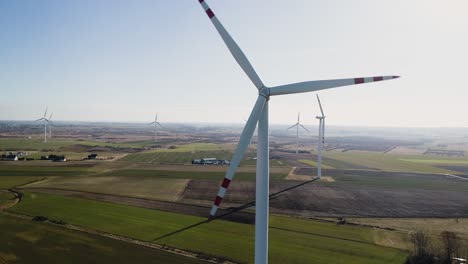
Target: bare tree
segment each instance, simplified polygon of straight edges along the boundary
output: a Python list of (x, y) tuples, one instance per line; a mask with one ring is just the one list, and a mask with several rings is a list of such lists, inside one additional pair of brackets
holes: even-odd
[(414, 249), (412, 255), (408, 257), (406, 264), (428, 264), (435, 263), (434, 255), (432, 254), (432, 250), (429, 235), (428, 233), (422, 230), (419, 230), (413, 233), (412, 232), (410, 239), (413, 244)]
[(451, 264), (452, 262), (453, 257), (456, 257), (461, 245), (455, 233), (447, 231), (443, 231), (440, 235), (443, 246), (444, 252), (444, 257), (443, 255), (444, 262), (442, 263)]
[(411, 240), (413, 244), (414, 248), (414, 255), (417, 256), (421, 256), (428, 255), (429, 251), (430, 244), (429, 235), (424, 231), (420, 230), (411, 234)]

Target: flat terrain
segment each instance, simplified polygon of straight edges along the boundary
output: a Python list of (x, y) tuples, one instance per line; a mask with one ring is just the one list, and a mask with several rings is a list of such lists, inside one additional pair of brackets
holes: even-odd
[(0, 214), (0, 227), (1, 231), (0, 242), (0, 263), (83, 263), (152, 263), (165, 264), (206, 263), (202, 261), (158, 250), (135, 245), (117, 240), (66, 229), (48, 224), (34, 222), (27, 220)]
[[(213, 221), (164, 238), (160, 237), (205, 220), (228, 167), (191, 165), (191, 159), (209, 158), (230, 159), (238, 141), (240, 129), (228, 127), (198, 127), (182, 126), (179, 131), (166, 127), (154, 141), (152, 127), (140, 124), (90, 124), (83, 126), (64, 125), (55, 129), (56, 137), (46, 144), (41, 142), (41, 128), (35, 124), (0, 132), (0, 150), (29, 152), (29, 159), (51, 154), (65, 155), (73, 160), (68, 162), (34, 161), (0, 162), (0, 206), (8, 212), (31, 216), (42, 215), (54, 220), (62, 220), (71, 225), (55, 225), (21, 220), (16, 223), (5, 213), (0, 215), (0, 229), (8, 230), (0, 242), (13, 242), (5, 252), (0, 246), (0, 262), (22, 263), (40, 260), (46, 262), (65, 262), (66, 252), (80, 263), (91, 263), (102, 255), (102, 262), (133, 263), (198, 263), (194, 260), (133, 244), (67, 229), (72, 226), (117, 235), (197, 253), (222, 257), (243, 263), (251, 263), (253, 259), (254, 207), (230, 215), (226, 219)], [(408, 234), (424, 225), (434, 237), (443, 230), (453, 231), (468, 240), (468, 179), (468, 158), (448, 156), (459, 149), (468, 136), (445, 143), (438, 140), (414, 137), (404, 141), (397, 135), (389, 138), (355, 136), (329, 137), (324, 155), (323, 174), (327, 180), (316, 181), (284, 193), (270, 201), (270, 262), (276, 263), (404, 263), (409, 248)], [(270, 173), (270, 194), (302, 183), (316, 176), (315, 137), (301, 137), (301, 154), (295, 155), (295, 139), (281, 128), (276, 135), (271, 134)], [(255, 144), (251, 144), (222, 203), (221, 213), (255, 199)], [(26, 193), (20, 203), (6, 206), (13, 197), (10, 188)], [(83, 160), (89, 153), (97, 153), (102, 160)], [(337, 225), (337, 217), (344, 217), (353, 224)], [(438, 155), (422, 155), (430, 149), (437, 149)]]
[[(253, 226), (249, 225), (222, 221), (215, 221), (163, 239), (157, 240), (158, 237), (201, 221), (205, 219), (197, 217), (145, 209), (129, 206), (36, 193), (26, 193), (23, 202), (10, 209), (15, 212), (30, 215), (44, 215), (52, 219), (59, 219), (72, 224), (112, 233), (165, 244), (183, 249), (198, 251), (226, 257), (243, 262), (251, 262), (253, 258)], [(334, 263), (402, 263), (407, 253), (400, 250), (377, 245), (374, 241), (375, 237), (372, 229), (357, 227), (339, 226), (333, 223), (326, 223), (271, 216), (270, 233), (270, 263), (330, 263), (330, 256), (334, 257)], [(383, 237), (386, 233), (379, 233)]]
[[(315, 182), (290, 191), (271, 201), (270, 205), (273, 212), (314, 217), (347, 217), (351, 216), (364, 217), (468, 217), (468, 194), (466, 190), (468, 183), (460, 182), (455, 179), (445, 179), (441, 176), (441, 182), (445, 181), (454, 182), (448, 184), (454, 190), (445, 190), (437, 185), (427, 184), (432, 188), (390, 188), (383, 186), (373, 186), (365, 182), (361, 184), (355, 182), (351, 184), (338, 181), (329, 183), (325, 182)], [(223, 200), (224, 206), (235, 205), (253, 201), (255, 196), (255, 183), (247, 181), (237, 181), (231, 185), (229, 191)], [(219, 187), (218, 182), (192, 180), (184, 193), (184, 199), (211, 202)], [(293, 186), (299, 183), (294, 181), (286, 182), (274, 182), (270, 186), (270, 192), (273, 193)]]
[(121, 196), (129, 196), (133, 197), (155, 199), (160, 200), (175, 201), (179, 200), (189, 181), (188, 179), (180, 179), (145, 177), (137, 176), (133, 177), (97, 176), (89, 177), (50, 177), (44, 180), (23, 186), (29, 188), (50, 188), (66, 190), (71, 190), (93, 192), (104, 194), (117, 194)]
[(401, 218), (348, 218), (348, 222), (366, 225), (370, 225), (383, 228), (390, 228), (407, 232), (410, 232), (416, 230), (423, 230), (434, 236), (439, 236), (441, 232), (448, 231), (456, 233), (461, 239), (468, 240), (468, 218), (413, 218), (409, 219)]

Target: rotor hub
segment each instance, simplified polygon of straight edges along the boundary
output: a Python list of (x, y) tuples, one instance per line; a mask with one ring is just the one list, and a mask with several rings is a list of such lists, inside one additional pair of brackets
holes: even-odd
[(265, 100), (269, 100), (270, 96), (270, 91), (268, 87), (265, 86), (260, 89), (259, 90), (259, 95), (265, 98), (267, 99)]

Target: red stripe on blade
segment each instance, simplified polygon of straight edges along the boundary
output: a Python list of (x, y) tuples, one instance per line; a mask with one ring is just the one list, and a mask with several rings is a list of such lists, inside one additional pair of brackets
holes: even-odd
[(205, 1), (203, 0), (199, 0), (199, 3), (203, 3)]
[(221, 186), (227, 189), (231, 181), (232, 180), (230, 180), (226, 178), (225, 177)]
[(382, 81), (383, 79), (383, 77), (379, 76), (381, 77), (373, 77), (373, 81)]
[(213, 12), (212, 13), (211, 9), (207, 9), (209, 10), (206, 10), (206, 12), (210, 19), (215, 16)]
[(354, 80), (355, 84), (359, 84), (364, 83), (364, 78), (355, 78)]
[(214, 203), (216, 206), (219, 206), (223, 198), (219, 196), (217, 196)]

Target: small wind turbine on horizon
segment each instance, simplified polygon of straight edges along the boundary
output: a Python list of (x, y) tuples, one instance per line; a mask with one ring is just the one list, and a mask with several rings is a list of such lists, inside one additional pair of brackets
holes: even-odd
[(155, 120), (147, 125), (151, 125), (154, 124), (154, 140), (156, 143), (157, 139), (157, 129), (158, 125), (162, 128), (163, 126), (157, 121), (158, 117), (158, 115), (156, 112)]
[(297, 123), (292, 126), (288, 128), (288, 130), (292, 128), (296, 127), (296, 154), (300, 153), (299, 152), (299, 127), (301, 127), (305, 130), (310, 133), (310, 131), (301, 124), (300, 123), (300, 112), (298, 112)]
[[(234, 58), (258, 90), (258, 96), (256, 102), (240, 137), (240, 140), (210, 212), (210, 218), (214, 218), (221, 203), (239, 165), (248, 147), (251, 138), (258, 123), (256, 182), (255, 221), (255, 264), (264, 264), (268, 263), (268, 242), (269, 208), (269, 127), (268, 123), (269, 115), (269, 100), (271, 96), (309, 92), (338, 87), (394, 79), (400, 76), (382, 76), (361, 78), (309, 81), (271, 87), (267, 87), (262, 81), (238, 45), (229, 34), (210, 8), (205, 0), (199, 0), (199, 2), (223, 40)], [(229, 101), (229, 96), (225, 98)]]
[(48, 108), (47, 106), (43, 117), (39, 119), (35, 120), (36, 121), (43, 121), (44, 127), (44, 141), (42, 142), (47, 143), (47, 124), (49, 124), (50, 126), (51, 123), (46, 117), (48, 109)]
[(317, 177), (321, 179), (321, 175), (322, 155), (322, 151), (324, 146), (325, 124), (325, 117), (324, 113), (319, 96), (316, 94), (319, 105), (321, 113), (321, 116), (316, 116), (316, 119), (320, 120), (319, 121), (319, 130), (318, 143), (318, 147), (317, 152), (318, 150), (317, 161)]

